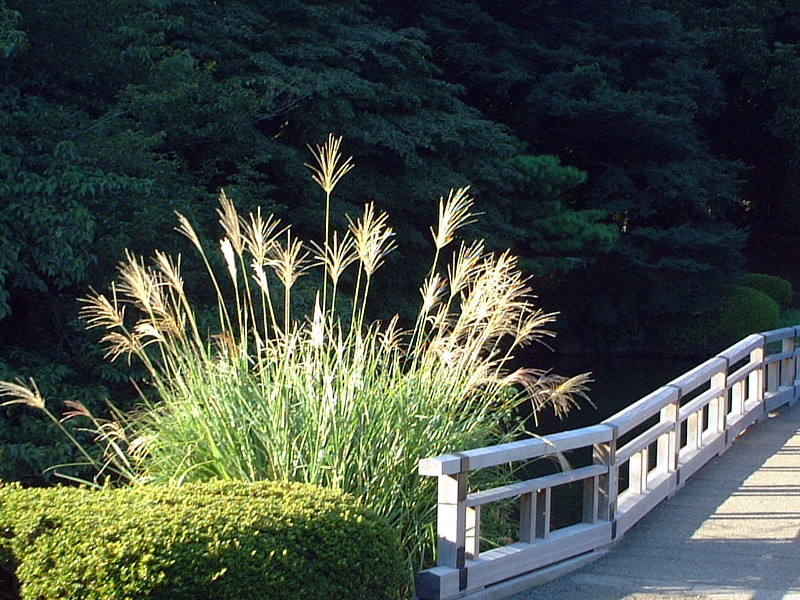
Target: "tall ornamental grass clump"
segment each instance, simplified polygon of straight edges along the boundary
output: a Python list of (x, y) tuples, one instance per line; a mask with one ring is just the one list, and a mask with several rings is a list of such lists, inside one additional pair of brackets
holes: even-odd
[[(387, 215), (369, 203), (345, 232), (330, 229), (330, 194), (353, 164), (340, 156), (340, 140), (330, 136), (325, 145), (312, 148), (311, 173), (325, 194), (325, 238), (320, 244), (303, 244), (288, 227), (258, 212), (242, 217), (222, 192), (218, 218), (224, 234), (219, 246), (225, 268), (215, 271), (212, 257), (187, 219), (179, 215), (178, 231), (190, 241), (206, 265), (210, 284), (217, 292), (216, 331), (206, 332), (181, 277), (181, 260), (158, 252), (151, 267), (130, 254), (119, 269), (119, 278), (107, 295), (93, 293), (86, 301), (83, 314), (91, 326), (105, 329), (103, 340), (111, 359), (135, 357), (145, 365), (156, 396), (127, 418), (124, 427), (108, 427), (101, 433), (112, 451), (109, 464), (119, 462), (140, 481), (178, 483), (210, 479), (295, 481), (327, 486), (353, 494), (397, 528), (411, 569), (429, 565), (435, 545), (436, 482), (417, 476), (419, 458), (512, 440), (525, 432), (516, 412), (521, 402), (531, 402), (536, 412), (549, 404), (562, 414), (584, 393), (585, 378), (560, 378), (532, 368), (508, 368), (517, 349), (551, 335), (546, 326), (555, 318), (532, 305), (529, 284), (510, 253), (487, 253), (482, 242), (462, 243), (450, 252), (457, 230), (473, 220), (473, 201), (465, 187), (440, 200), (437, 228), (432, 228), (433, 258), (421, 291), (420, 309), (415, 321), (407, 329), (395, 318), (386, 323), (368, 321), (369, 307), (381, 301), (370, 295), (374, 279), (395, 243)], [(323, 272), (310, 315), (292, 314), (294, 287), (299, 278), (315, 267)]]

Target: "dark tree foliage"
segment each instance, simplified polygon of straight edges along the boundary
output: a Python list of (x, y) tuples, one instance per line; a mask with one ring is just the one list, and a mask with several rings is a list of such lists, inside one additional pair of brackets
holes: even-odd
[[(95, 410), (109, 393), (118, 403), (131, 401), (130, 368), (105, 364), (79, 320), (77, 298), (108, 284), (126, 249), (149, 256), (156, 247), (173, 253), (187, 248), (173, 232), (175, 210), (187, 215), (209, 236), (216, 235), (215, 196), (223, 187), (244, 212), (259, 206), (293, 224), (302, 237), (320, 236), (324, 203), (303, 164), (309, 157), (306, 144), (321, 143), (330, 131), (345, 136), (345, 152), (354, 155), (357, 168), (336, 190), (333, 225), (340, 228), (370, 200), (389, 213), (400, 240), (382, 279), (385, 302), (375, 307), (376, 315), (402, 313), (417, 303), (421, 272), (432, 246), (428, 229), (436, 217), (436, 200), (451, 188), (471, 184), (484, 216), (473, 234), (486, 236), (489, 246), (522, 248), (537, 270), (563, 269), (611, 244), (615, 236), (602, 210), (574, 208), (560, 197), (582, 183), (585, 174), (551, 156), (536, 156), (508, 129), (465, 102), (463, 86), (445, 79), (423, 30), (390, 26), (359, 2), (152, 0), (0, 0), (0, 122), (2, 210), (0, 214), (0, 378), (35, 377), (53, 400), (81, 399)], [(69, 449), (42, 434), (34, 415), (9, 407), (0, 423), (0, 478), (34, 477), (46, 465), (69, 460)], [(188, 256), (184, 261), (185, 276), (191, 286), (194, 266)]]
[(744, 195), (748, 210), (745, 220), (751, 231), (750, 257), (755, 267), (798, 279), (800, 270), (784, 259), (792, 251), (800, 235), (800, 204), (797, 193), (800, 176), (800, 93), (797, 88), (800, 77), (800, 7), (794, 0), (703, 0), (705, 1), (657, 2), (662, 7), (677, 11), (685, 24), (702, 38), (710, 64), (720, 74), (726, 99), (724, 111), (706, 126), (715, 150), (729, 157), (744, 161), (749, 167)]
[(738, 189), (742, 165), (711, 154), (701, 127), (723, 108), (724, 99), (717, 74), (706, 65), (701, 39), (684, 29), (676, 15), (632, 1), (601, 3), (589, 1), (487, 1), (459, 2), (440, 0), (426, 3), (426, 10), (412, 12), (410, 4), (385, 3), (384, 11), (408, 25), (416, 24), (429, 32), (435, 62), (442, 67), (448, 80), (465, 85), (468, 101), (491, 119), (505, 124), (535, 152), (558, 155), (564, 163), (588, 173), (587, 183), (566, 197), (572, 210), (599, 210), (615, 224), (620, 238), (593, 263), (556, 282), (553, 306), (566, 311), (560, 323), (581, 345), (605, 342), (629, 346), (652, 336), (655, 323), (668, 323), (673, 316), (709, 308), (720, 288), (740, 266), (743, 232), (731, 223), (744, 213)]
[[(378, 281), (382, 302), (374, 316), (414, 312), (439, 196), (469, 183), (483, 214), (470, 232), (495, 249), (509, 248), (519, 254), (547, 308), (561, 311), (559, 348), (591, 351), (603, 346), (631, 350), (676, 337), (675, 324), (711, 311), (741, 267), (744, 230), (793, 241), (800, 226), (800, 205), (796, 198), (800, 144), (800, 14), (789, 0), (618, 1), (564, 0), (305, 1), (301, 0), (0, 0), (0, 379), (35, 376), (51, 399), (79, 398), (96, 408), (107, 395), (124, 404), (131, 399), (129, 367), (105, 364), (79, 320), (76, 298), (107, 286), (127, 248), (149, 256), (155, 248), (184, 253), (184, 275), (202, 303), (207, 291), (198, 285), (189, 249), (174, 232), (174, 210), (187, 215), (209, 240), (218, 234), (215, 197), (223, 187), (244, 213), (258, 206), (290, 223), (302, 237), (320, 239), (325, 203), (303, 164), (310, 158), (305, 144), (321, 144), (330, 132), (344, 136), (344, 151), (356, 164), (334, 195), (333, 225), (340, 230), (370, 200), (389, 213), (400, 245)], [(30, 477), (51, 463), (69, 460), (69, 450), (40, 431), (35, 415), (4, 408), (0, 422), (0, 478)]]

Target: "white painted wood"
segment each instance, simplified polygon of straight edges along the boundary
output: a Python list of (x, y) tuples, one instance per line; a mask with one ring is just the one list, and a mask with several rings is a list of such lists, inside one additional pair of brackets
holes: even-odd
[(611, 429), (607, 426), (602, 424), (550, 435), (545, 438), (535, 438), (462, 452), (458, 454), (466, 463), (466, 470), (475, 470), (512, 462), (532, 459), (556, 454), (610, 440), (612, 435)]
[(532, 543), (536, 538), (536, 500), (535, 491), (530, 493), (520, 496), (520, 527), (519, 538), (521, 542)]
[(470, 493), (467, 497), (467, 506), (476, 506), (519, 496), (542, 489), (550, 488), (578, 481), (603, 474), (607, 471), (603, 466), (597, 465), (588, 466), (540, 477), (479, 492)]
[(728, 386), (731, 387), (747, 379), (755, 371), (761, 367), (760, 363), (750, 362), (728, 375)]
[(467, 591), (483, 587), (502, 580), (546, 566), (611, 543), (611, 524), (607, 522), (600, 522), (596, 524), (581, 523), (553, 532), (548, 540), (538, 539), (532, 544), (519, 542), (483, 553), (478, 561), (468, 561), (467, 566), (468, 576)]
[(778, 408), (791, 402), (794, 398), (794, 386), (784, 386), (773, 392), (765, 393), (765, 411), (770, 412)]
[(462, 458), (453, 454), (447, 454), (441, 456), (429, 458), (424, 458), (419, 461), (418, 472), (421, 476), (431, 476), (452, 475), (462, 471)]
[(618, 491), (618, 470), (616, 466), (616, 434), (613, 439), (607, 443), (593, 445), (593, 463), (604, 468), (605, 473), (598, 478), (598, 519), (603, 520), (613, 521), (616, 508)]
[(658, 475), (671, 475), (677, 471), (680, 437), (680, 430), (681, 424), (679, 418), (679, 400), (662, 409), (661, 420), (672, 425), (671, 430), (659, 439), (663, 440), (659, 447), (659, 451), (664, 450), (664, 455), (657, 458), (661, 467), (658, 471)]
[(764, 378), (763, 363), (765, 352), (764, 345), (751, 351), (751, 362), (762, 366), (751, 372), (748, 379), (749, 388), (748, 393), (749, 398), (763, 404), (765, 384)]
[(475, 506), (468, 506), (466, 510), (465, 529), (465, 553), (466, 559), (477, 559), (480, 553), (481, 505)]
[(792, 385), (794, 374), (794, 356), (796, 344), (796, 338), (793, 334), (786, 337), (782, 340), (782, 355), (779, 372), (779, 387), (787, 387)]
[(670, 431), (674, 428), (674, 424), (670, 422), (666, 421), (659, 423), (628, 442), (618, 449), (616, 455), (616, 459), (618, 463), (623, 463), (636, 453), (641, 451)]
[(629, 461), (629, 484), (628, 491), (636, 494), (640, 494), (646, 490), (646, 479), (647, 449), (645, 448), (634, 454)]
[(651, 488), (640, 494), (626, 494), (620, 498), (616, 516), (616, 532), (617, 538), (621, 536), (662, 501), (674, 492), (678, 485), (673, 475), (667, 475), (651, 482)]
[(514, 595), (531, 589), (568, 574), (589, 564), (608, 553), (607, 547), (598, 550), (583, 554), (534, 571), (467, 594), (459, 597), (459, 600), (502, 600)]
[(678, 400), (679, 396), (679, 391), (675, 388), (665, 386), (656, 390), (630, 406), (622, 410), (603, 422), (606, 424), (616, 426), (619, 436), (623, 435), (660, 412), (662, 408)]
[(713, 445), (708, 447), (704, 447), (686, 448), (681, 452), (679, 469), (682, 479), (687, 479), (719, 453)]
[(669, 382), (669, 385), (676, 387), (680, 390), (682, 395), (686, 395), (707, 382), (714, 376), (725, 370), (728, 364), (724, 358), (720, 357), (714, 357)]
[(437, 550), (438, 566), (444, 566), (454, 568), (463, 568), (465, 559), (467, 497), (468, 479), (467, 473), (460, 473), (456, 475), (444, 475), (438, 478), (438, 500), (437, 519), (438, 539)]
[(699, 413), (696, 411), (688, 415), (689, 416), (685, 419), (686, 433), (686, 444), (685, 448), (690, 451), (698, 448), (699, 444), (700, 432), (699, 434), (700, 424)]
[(761, 333), (764, 339), (764, 343), (767, 344), (779, 341), (784, 341), (796, 337), (796, 332), (797, 328), (793, 327), (787, 327), (783, 328)]
[(721, 387), (712, 387), (712, 388), (704, 392), (684, 405), (680, 407), (680, 416), (681, 420), (685, 419), (691, 414), (699, 411), (723, 394), (724, 394), (725, 389)]
[(583, 522), (593, 524), (598, 521), (598, 511), (599, 475), (591, 478), (584, 479), (583, 496), (583, 511), (582, 518)]
[(728, 364), (734, 364), (747, 356), (757, 347), (763, 345), (764, 341), (764, 336), (759, 334), (753, 334), (733, 345), (717, 356), (726, 358), (731, 362)]
[(720, 390), (719, 396), (709, 404), (709, 423), (714, 425), (714, 430), (717, 434), (722, 435), (726, 428), (727, 410), (727, 392), (728, 388), (727, 379), (727, 368), (726, 371), (713, 377), (711, 383), (712, 387)]

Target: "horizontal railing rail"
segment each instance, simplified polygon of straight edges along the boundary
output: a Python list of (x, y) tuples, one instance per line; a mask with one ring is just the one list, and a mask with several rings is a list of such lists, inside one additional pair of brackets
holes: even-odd
[[(649, 394), (599, 424), (552, 435), (422, 459), (419, 465), (419, 475), (438, 477), (438, 545), (437, 566), (417, 574), (417, 595), (420, 600), (446, 600), (462, 597), (607, 546), (619, 538), (655, 506), (678, 490), (693, 473), (725, 450), (742, 431), (778, 407), (795, 401), (800, 395), (800, 366), (798, 362), (800, 325), (750, 336)], [(483, 468), (561, 456), (572, 451), (590, 456), (589, 463), (566, 471), (538, 476), (481, 491), (470, 491), (469, 474)], [(518, 498), (518, 536), (508, 544), (481, 552), (481, 512), (486, 504)], [(556, 528), (553, 518), (563, 507), (554, 504), (553, 489), (581, 484), (580, 521)]]

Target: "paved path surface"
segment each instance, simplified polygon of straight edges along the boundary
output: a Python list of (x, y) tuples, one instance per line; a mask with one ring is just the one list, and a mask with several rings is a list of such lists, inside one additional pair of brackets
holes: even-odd
[(661, 600), (665, 599), (800, 600), (800, 407), (800, 402), (751, 427), (727, 451), (693, 476), (684, 487), (635, 526), (604, 556), (591, 564), (562, 578), (513, 596), (511, 600)]

